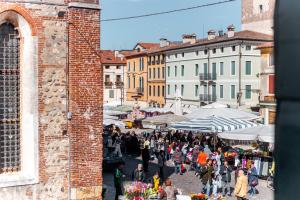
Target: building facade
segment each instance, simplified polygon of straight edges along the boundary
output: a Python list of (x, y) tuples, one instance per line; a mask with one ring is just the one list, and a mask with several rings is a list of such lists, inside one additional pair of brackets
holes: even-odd
[(104, 85), (103, 83), (104, 89), (103, 103), (108, 103), (113, 101), (122, 104), (126, 101), (126, 89), (124, 86), (124, 75), (127, 71), (126, 66), (126, 60), (124, 56), (117, 51), (106, 50), (102, 50), (101, 53), (101, 63), (103, 71), (103, 77)]
[(226, 34), (221, 33), (218, 35), (212, 30), (208, 32), (208, 38), (197, 40), (195, 36), (183, 35), (183, 43), (174, 47), (169, 48), (166, 52), (166, 103), (173, 105), (177, 89), (179, 90), (182, 97), (183, 104), (197, 106), (208, 104), (216, 101), (233, 107), (240, 106), (244, 106), (248, 107), (255, 106), (259, 103), (259, 97), (260, 81), (259, 77), (260, 71), (260, 51), (255, 48), (263, 42), (272, 41), (272, 36), (250, 31), (235, 32), (233, 26), (229, 26)]
[(83, 0), (79, 1), (66, 0), (28, 1), (24, 0), (17, 3), (13, 1), (0, 1), (0, 75), (1, 79), (0, 104), (0, 199), (11, 200), (29, 200), (92, 199), (101, 199), (102, 183), (102, 112), (101, 108), (102, 100), (102, 71), (100, 67), (100, 60), (96, 52), (100, 49), (100, 7), (98, 1)]
[(265, 43), (261, 45), (257, 48), (261, 50), (261, 69), (260, 80), (261, 84), (260, 105), (260, 111), (261, 115), (264, 119), (264, 123), (267, 124), (274, 124), (275, 122), (276, 110), (275, 89), (275, 76), (274, 55), (274, 44), (271, 42), (267, 43)]
[(140, 53), (135, 53), (126, 57), (127, 61), (127, 75), (126, 91), (127, 89), (126, 95), (127, 95), (126, 99), (126, 103), (132, 105), (133, 105), (135, 101), (138, 101), (140, 106), (147, 107), (148, 97), (148, 89), (147, 91), (148, 85), (148, 77), (147, 72), (148, 68), (147, 57), (147, 53), (145, 52), (138, 52)]
[(275, 0), (242, 0), (242, 30), (249, 30), (273, 35), (273, 18), (275, 7)]
[(165, 56), (163, 52), (157, 51), (153, 51), (148, 53), (148, 103), (150, 107), (164, 107), (165, 103)]

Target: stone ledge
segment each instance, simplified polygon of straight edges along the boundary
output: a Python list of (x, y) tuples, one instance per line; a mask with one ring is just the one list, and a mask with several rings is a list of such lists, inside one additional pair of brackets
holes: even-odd
[(71, 199), (75, 199), (78, 200), (82, 199), (97, 198), (101, 197), (102, 193), (102, 186), (93, 186), (89, 187), (85, 187), (75, 188), (71, 188)]
[(98, 4), (82, 3), (80, 2), (72, 2), (68, 4), (69, 9), (70, 8), (74, 7), (75, 8), (91, 9), (97, 10), (101, 10), (100, 5)]

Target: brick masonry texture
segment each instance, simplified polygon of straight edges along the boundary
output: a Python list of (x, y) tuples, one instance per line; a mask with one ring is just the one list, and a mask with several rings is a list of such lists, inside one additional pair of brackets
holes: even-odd
[[(38, 37), (38, 50), (37, 55), (38, 59), (39, 115), (39, 183), (34, 185), (0, 188), (0, 200), (63, 200), (68, 199), (68, 154), (69, 144), (68, 137), (63, 134), (65, 130), (69, 132), (71, 144), (71, 186), (78, 194), (74, 199), (101, 199), (102, 173), (102, 73), (100, 66), (100, 60), (95, 54), (94, 50), (100, 50), (100, 11), (80, 8), (69, 8), (65, 6), (36, 4), (32, 3), (8, 3), (0, 0), (0, 16), (3, 11), (12, 10), (23, 16), (31, 26), (32, 34)], [(73, 115), (73, 119), (68, 123), (66, 118), (67, 110), (67, 98), (68, 88), (70, 97), (69, 108)], [(50, 3), (65, 4), (71, 1), (63, 0), (49, 0), (44, 2)], [(82, 0), (73, 2), (92, 3), (99, 3), (95, 0)], [(67, 80), (67, 65), (69, 56), (69, 87)], [(58, 11), (64, 11), (67, 15), (58, 18)], [(85, 41), (76, 29), (78, 28), (89, 41)], [(69, 36), (67, 28), (69, 18), (71, 22)], [(83, 190), (89, 194), (77, 192)], [(68, 37), (70, 46), (68, 52)], [(34, 0), (30, 2), (41, 2)]]

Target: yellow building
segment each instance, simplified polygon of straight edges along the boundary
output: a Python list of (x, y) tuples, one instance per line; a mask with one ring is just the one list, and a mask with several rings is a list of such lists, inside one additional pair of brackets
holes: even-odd
[(260, 112), (264, 119), (264, 123), (267, 124), (274, 124), (275, 122), (276, 110), (275, 87), (275, 83), (274, 50), (274, 45), (272, 42), (268, 42), (263, 44), (257, 47), (261, 50), (261, 64), (260, 85), (261, 85), (260, 90)]
[(127, 81), (126, 85), (127, 91), (126, 93), (127, 97), (127, 102), (132, 102), (132, 103), (137, 100), (141, 105), (147, 105), (148, 98), (147, 83), (147, 53), (145, 52), (137, 52), (130, 55), (126, 56), (127, 62)]
[(164, 107), (165, 103), (165, 56), (162, 52), (153, 50), (155, 51), (153, 51), (148, 53), (148, 103), (150, 107)]

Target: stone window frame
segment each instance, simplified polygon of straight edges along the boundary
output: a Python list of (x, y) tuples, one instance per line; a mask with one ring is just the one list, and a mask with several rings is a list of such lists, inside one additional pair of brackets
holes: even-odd
[(0, 24), (7, 22), (11, 23), (18, 29), (20, 36), (20, 108), (21, 112), (20, 133), (20, 145), (21, 149), (20, 156), (21, 154), (20, 163), (20, 171), (11, 173), (4, 173), (0, 174), (0, 188), (5, 187), (24, 185), (34, 184), (38, 183), (39, 156), (38, 151), (39, 148), (38, 137), (39, 128), (38, 117), (38, 57), (33, 55), (38, 55), (38, 42), (37, 37), (31, 25), (24, 16), (14, 10), (7, 10), (0, 12)]

